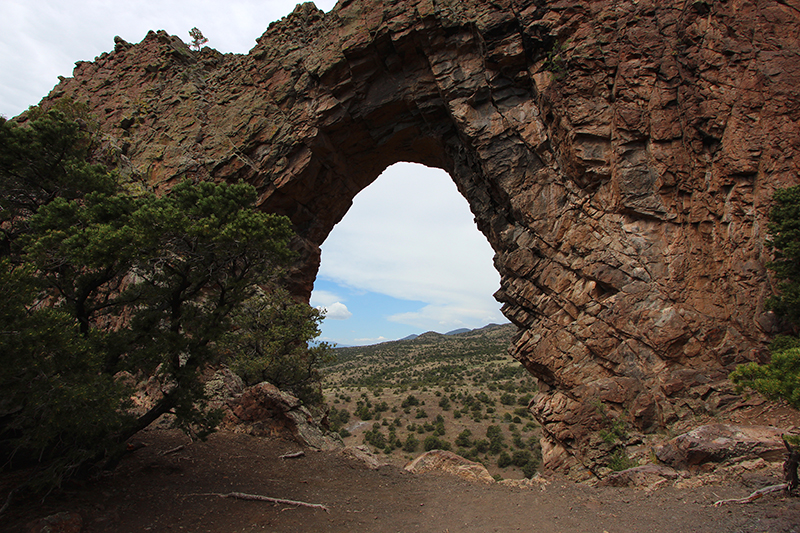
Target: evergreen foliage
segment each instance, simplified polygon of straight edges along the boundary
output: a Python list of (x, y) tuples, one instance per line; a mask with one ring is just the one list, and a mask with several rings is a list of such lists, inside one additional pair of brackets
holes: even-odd
[[(779, 292), (768, 301), (768, 306), (796, 327), (800, 325), (800, 186), (776, 191), (773, 198), (774, 204), (769, 216), (769, 231), (772, 239), (766, 242), (773, 252), (774, 260), (767, 265), (774, 273), (779, 282)], [(774, 400), (783, 399), (796, 408), (800, 409), (800, 339), (794, 336), (782, 336), (775, 339), (770, 347), (771, 360), (768, 364), (760, 365), (754, 362), (739, 366), (730, 376), (731, 380), (741, 388), (745, 387), (753, 389)], [(787, 438), (795, 445), (800, 445), (800, 437)]]
[[(289, 219), (255, 210), (256, 191), (247, 184), (179, 183), (164, 197), (148, 193), (134, 195), (123, 192), (112, 173), (88, 162), (92, 137), (62, 112), (33, 110), (25, 126), (0, 120), (0, 227), (4, 233), (0, 257), (0, 358), (0, 463), (5, 469), (33, 465), (35, 474), (27, 486), (51, 485), (96, 465), (112, 466), (121, 455), (126, 440), (165, 413), (173, 413), (176, 426), (202, 438), (215, 428), (220, 414), (206, 408), (202, 374), (211, 366), (231, 360), (250, 381), (274, 378), (310, 401), (320, 401), (318, 367), (328, 351), (325, 344), (304, 352), (307, 342), (318, 334), (319, 313), (292, 301), (275, 286), (294, 255), (288, 245), (293, 236)], [(162, 395), (149, 410), (134, 416), (129, 409), (130, 385), (145, 380), (159, 384)], [(242, 321), (237, 333), (230, 334), (237, 321)]]
[(323, 318), (322, 312), (307, 305), (293, 301), (285, 290), (277, 289), (269, 293), (260, 291), (242, 304), (232, 318), (237, 327), (223, 338), (222, 344), (231, 354), (230, 367), (250, 385), (266, 380), (283, 390), (287, 390), (309, 405), (323, 402), (321, 383), (321, 367), (332, 362), (332, 346), (326, 343), (309, 344), (320, 335), (319, 325)]
[(774, 258), (768, 265), (780, 282), (778, 287), (779, 292), (768, 301), (768, 306), (781, 316), (796, 326), (800, 326), (800, 185), (790, 188), (777, 190), (773, 197), (774, 204), (770, 212), (768, 228), (772, 238), (766, 243), (773, 250)]
[(60, 111), (40, 112), (34, 109), (30, 113), (34, 118), (28, 119), (26, 127), (21, 127), (0, 117), (0, 191), (0, 230), (2, 234), (1, 252), (5, 255), (12, 253), (11, 244), (18, 237), (29, 230), (28, 220), (41, 206), (46, 205), (57, 198), (76, 199), (91, 191), (113, 193), (117, 187), (115, 181), (103, 166), (90, 164), (87, 159), (93, 144), (77, 123), (67, 118), (67, 113)]
[(208, 40), (197, 27), (193, 27), (189, 32), (189, 34), (192, 39), (190, 44), (191, 48), (196, 51), (200, 50), (202, 46), (208, 42)]
[(774, 400), (782, 399), (797, 409), (800, 409), (800, 347), (795, 347), (782, 350), (772, 350), (770, 364), (760, 365), (754, 362), (739, 366), (730, 376), (732, 381), (740, 386), (751, 388), (763, 394), (768, 398)]

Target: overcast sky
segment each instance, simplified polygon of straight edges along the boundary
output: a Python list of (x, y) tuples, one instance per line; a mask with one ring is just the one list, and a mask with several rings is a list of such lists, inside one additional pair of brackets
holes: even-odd
[[(321, 339), (345, 345), (369, 344), (432, 330), (443, 333), (460, 327), (477, 328), (492, 322), (505, 322), (492, 295), (499, 287), (499, 276), (492, 266), (492, 250), (475, 225), (467, 204), (445, 172), (402, 163), (391, 168), (357, 196), (353, 207), (323, 245), (322, 263), (311, 304), (328, 309)], [(114, 47), (113, 37), (117, 35), (132, 43), (139, 43), (149, 30), (163, 29), (189, 42), (188, 30), (197, 26), (209, 40), (208, 45), (222, 52), (247, 53), (271, 22), (289, 14), (298, 2), (291, 0), (131, 0), (122, 3), (102, 0), (0, 0), (0, 116), (13, 117), (40, 101), (58, 82), (58, 76), (71, 76), (75, 61), (89, 61)], [(318, 0), (315, 5), (328, 12), (335, 4), (335, 0)]]

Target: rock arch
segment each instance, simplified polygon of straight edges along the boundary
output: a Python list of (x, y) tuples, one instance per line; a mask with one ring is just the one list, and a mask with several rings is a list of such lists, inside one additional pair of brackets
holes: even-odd
[(763, 247), (766, 210), (774, 188), (798, 183), (797, 163), (800, 73), (796, 59), (798, 12), (777, 2), (732, 0), (716, 3), (650, 0), (598, 0), (590, 2), (543, 2), (536, 0), (342, 0), (328, 15), (305, 3), (268, 29), (248, 55), (222, 55), (210, 49), (192, 53), (178, 38), (154, 31), (136, 46), (117, 39), (114, 51), (77, 66), (73, 78), (64, 79), (43, 103), (65, 96), (90, 104), (123, 171), (147, 176), (154, 186), (165, 187), (178, 178), (246, 180), (258, 187), (262, 208), (290, 215), (303, 241), (295, 292), (308, 296), (319, 261), (319, 245), (347, 210), (353, 197), (393, 162), (411, 161), (446, 170), (471, 206), (479, 228), (493, 246), (502, 285), (496, 296), (521, 332), (509, 351), (541, 381), (542, 389), (530, 407), (545, 429), (545, 461), (551, 468), (596, 470), (595, 436), (607, 416), (619, 416), (644, 433), (731, 402), (725, 377), (734, 364), (764, 356), (764, 340), (779, 327), (762, 305), (770, 290)]

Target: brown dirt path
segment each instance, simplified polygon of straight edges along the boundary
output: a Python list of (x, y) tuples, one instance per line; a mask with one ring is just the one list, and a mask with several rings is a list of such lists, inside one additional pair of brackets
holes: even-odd
[[(457, 479), (430, 474), (415, 476), (391, 465), (375, 470), (332, 452), (306, 451), (305, 457), (281, 460), (280, 455), (301, 449), (290, 441), (262, 439), (222, 431), (204, 443), (191, 443), (176, 431), (148, 430), (139, 435), (146, 446), (127, 457), (113, 475), (37, 502), (23, 502), (0, 520), (0, 531), (27, 531), (24, 525), (34, 519), (65, 510), (82, 514), (85, 532), (198, 532), (221, 533), (266, 531), (275, 532), (510, 532), (514, 531), (624, 533), (713, 532), (800, 532), (800, 498), (769, 496), (753, 504), (714, 508), (714, 500), (746, 496), (754, 487), (716, 486), (688, 489), (661, 488), (651, 493), (631, 488), (594, 488), (552, 478), (543, 490), (472, 484)], [(235, 491), (323, 504), (331, 511), (221, 498), (206, 493), (226, 493)], [(163, 454), (181, 444), (186, 445), (180, 452)]]

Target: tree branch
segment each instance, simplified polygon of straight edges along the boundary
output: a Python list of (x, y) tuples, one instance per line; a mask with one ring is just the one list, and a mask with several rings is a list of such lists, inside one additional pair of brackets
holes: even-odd
[(225, 494), (217, 493), (198, 493), (193, 495), (207, 495), (216, 496), (224, 498), (230, 498), (254, 501), (261, 501), (273, 503), (299, 506), (312, 508), (321, 509), (328, 513), (330, 512), (328, 508), (321, 504), (317, 504), (285, 499), (275, 498), (259, 495), (235, 492)]
[(750, 503), (770, 493), (788, 489), (788, 483), (782, 483), (784, 484), (772, 485), (755, 491), (745, 498), (735, 499), (720, 500), (712, 504), (716, 507), (726, 504), (741, 504)]

